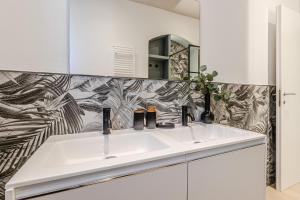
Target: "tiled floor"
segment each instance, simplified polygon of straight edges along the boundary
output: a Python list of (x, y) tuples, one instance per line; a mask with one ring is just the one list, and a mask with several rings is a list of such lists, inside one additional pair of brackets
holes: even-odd
[(300, 200), (300, 184), (298, 184), (288, 189), (283, 192), (276, 191), (276, 190), (270, 187), (267, 188), (267, 196), (266, 200)]

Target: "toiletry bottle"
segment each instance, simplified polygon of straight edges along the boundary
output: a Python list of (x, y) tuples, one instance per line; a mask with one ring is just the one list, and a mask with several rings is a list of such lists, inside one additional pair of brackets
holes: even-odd
[(137, 130), (143, 130), (144, 128), (145, 112), (143, 109), (138, 109), (134, 111), (134, 129)]
[(146, 127), (149, 129), (155, 129), (156, 127), (156, 107), (154, 106), (148, 106), (147, 110), (146, 119)]

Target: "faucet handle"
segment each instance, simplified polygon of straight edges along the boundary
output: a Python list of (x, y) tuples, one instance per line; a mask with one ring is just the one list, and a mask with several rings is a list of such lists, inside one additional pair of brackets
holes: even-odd
[(191, 118), (190, 119), (192, 122), (195, 121), (195, 118), (193, 114), (192, 113), (188, 113), (187, 116)]
[(192, 119), (191, 120), (191, 121), (195, 121), (195, 119), (193, 115), (191, 114), (193, 113), (189, 113), (189, 108), (191, 108), (191, 106), (185, 105), (183, 105), (182, 108), (182, 126), (188, 126), (188, 120), (189, 122), (188, 118)]

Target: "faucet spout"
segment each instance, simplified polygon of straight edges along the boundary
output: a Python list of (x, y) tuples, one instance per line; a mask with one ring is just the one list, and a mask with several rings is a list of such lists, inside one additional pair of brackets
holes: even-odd
[(103, 108), (103, 133), (104, 135), (108, 135), (111, 134), (112, 123), (110, 118), (111, 108)]
[(189, 117), (192, 121), (196, 121), (195, 120), (194, 116), (190, 113), (188, 113), (188, 106), (184, 105), (183, 107), (182, 105), (182, 126), (188, 126), (188, 119)]

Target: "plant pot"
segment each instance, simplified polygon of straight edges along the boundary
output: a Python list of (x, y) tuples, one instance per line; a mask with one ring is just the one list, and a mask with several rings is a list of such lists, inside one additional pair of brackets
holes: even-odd
[(205, 96), (205, 110), (201, 115), (201, 122), (208, 124), (212, 124), (214, 121), (214, 115), (211, 111), (211, 95), (210, 93), (206, 93)]

